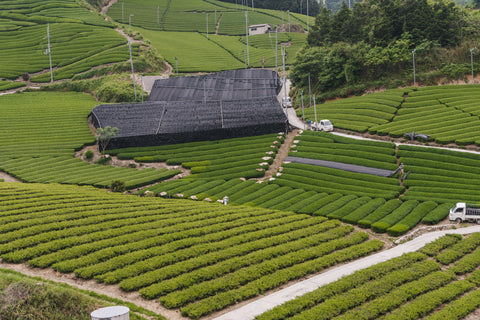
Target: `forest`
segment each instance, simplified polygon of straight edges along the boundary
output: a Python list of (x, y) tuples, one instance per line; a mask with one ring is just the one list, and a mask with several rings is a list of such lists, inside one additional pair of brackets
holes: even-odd
[[(415, 53), (418, 80), (425, 84), (435, 84), (439, 81), (454, 80), (464, 78), (470, 73), (470, 48), (475, 47), (480, 31), (480, 18), (476, 9), (460, 6), (451, 1), (401, 0), (369, 0), (355, 3), (352, 10), (344, 1), (340, 10), (334, 14), (324, 6), (310, 29), (307, 46), (298, 56), (291, 74), (293, 82), (301, 87), (307, 87), (309, 73), (314, 88), (320, 92), (343, 88), (343, 94), (349, 94), (363, 91), (368, 87), (386, 86), (393, 87), (413, 84), (413, 71), (412, 58)], [(473, 57), (478, 53), (474, 50)]]

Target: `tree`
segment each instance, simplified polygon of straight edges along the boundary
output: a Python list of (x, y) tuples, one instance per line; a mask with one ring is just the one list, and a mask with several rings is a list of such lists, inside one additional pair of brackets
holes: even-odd
[(101, 152), (103, 156), (106, 148), (111, 139), (115, 137), (119, 130), (117, 127), (113, 127), (107, 126), (104, 128), (97, 128), (96, 140), (98, 141)]
[(324, 7), (316, 18), (315, 20), (315, 24), (311, 26), (310, 31), (307, 37), (307, 41), (310, 46), (319, 46), (328, 44), (330, 41), (331, 27), (332, 23), (331, 14), (330, 10), (329, 10)]

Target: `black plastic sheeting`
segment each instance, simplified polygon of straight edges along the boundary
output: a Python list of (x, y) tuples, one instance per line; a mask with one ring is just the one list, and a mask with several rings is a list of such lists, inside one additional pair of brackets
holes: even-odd
[(284, 160), (287, 161), (298, 163), (314, 165), (326, 167), (348, 171), (352, 172), (369, 174), (384, 177), (391, 177), (398, 171), (394, 171), (376, 168), (369, 167), (343, 163), (330, 161), (321, 160), (289, 156)]
[(181, 101), (204, 100), (208, 101), (217, 100), (231, 100), (250, 99), (276, 96), (280, 92), (282, 84), (278, 74), (274, 71), (263, 69), (259, 70), (251, 69), (242, 69), (238, 70), (232, 70), (211, 74), (196, 76), (179, 77), (167, 79), (160, 79), (155, 81), (150, 95), (147, 101)]
[[(281, 88), (281, 83), (276, 73), (268, 70), (233, 70), (218, 74), (203, 76), (214, 82), (205, 81), (199, 77), (189, 77), (164, 80), (157, 80), (151, 94), (149, 101), (143, 103), (104, 105), (99, 105), (92, 110), (92, 122), (96, 128), (109, 126), (119, 128), (119, 134), (108, 143), (108, 149), (127, 147), (149, 146), (197, 141), (223, 139), (288, 131), (288, 120), (277, 98), (277, 94)], [(202, 86), (201, 91), (193, 86), (169, 91), (169, 95), (164, 100), (156, 101), (152, 97), (160, 97), (158, 90), (162, 91), (166, 86), (161, 89), (156, 85), (164, 81), (169, 82), (173, 80), (180, 82), (183, 78), (185, 84), (191, 85), (190, 81), (194, 81)], [(228, 90), (219, 90), (210, 88), (211, 94), (206, 100), (203, 95), (204, 91), (203, 85), (224, 84), (230, 81), (234, 85)], [(257, 80), (264, 75), (270, 75), (271, 77), (255, 90), (251, 86)], [(250, 91), (259, 96), (249, 96), (239, 83), (248, 84)], [(238, 77), (234, 79), (227, 78), (228, 75)], [(225, 97), (238, 97), (238, 99), (228, 99)], [(245, 82), (236, 82), (239, 78)], [(255, 77), (249, 80), (248, 75)], [(202, 97), (197, 97), (200, 91)]]

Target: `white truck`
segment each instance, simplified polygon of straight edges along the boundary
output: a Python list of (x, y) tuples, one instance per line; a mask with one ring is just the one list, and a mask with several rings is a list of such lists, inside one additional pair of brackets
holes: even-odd
[(455, 207), (451, 208), (449, 214), (449, 218), (451, 221), (455, 221), (459, 223), (464, 222), (474, 222), (480, 225), (480, 205), (464, 203), (456, 203)]
[(329, 120), (325, 119), (323, 121), (322, 119), (317, 127), (317, 130), (328, 132), (334, 131), (333, 130), (333, 125)]

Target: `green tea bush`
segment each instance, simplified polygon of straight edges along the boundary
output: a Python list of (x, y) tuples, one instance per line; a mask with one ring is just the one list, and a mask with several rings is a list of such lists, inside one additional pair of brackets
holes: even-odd
[(434, 201), (428, 201), (422, 203), (417, 206), (406, 216), (391, 227), (387, 229), (388, 234), (392, 236), (397, 236), (401, 235), (405, 233), (416, 226), (423, 218), (425, 216), (438, 206)]

